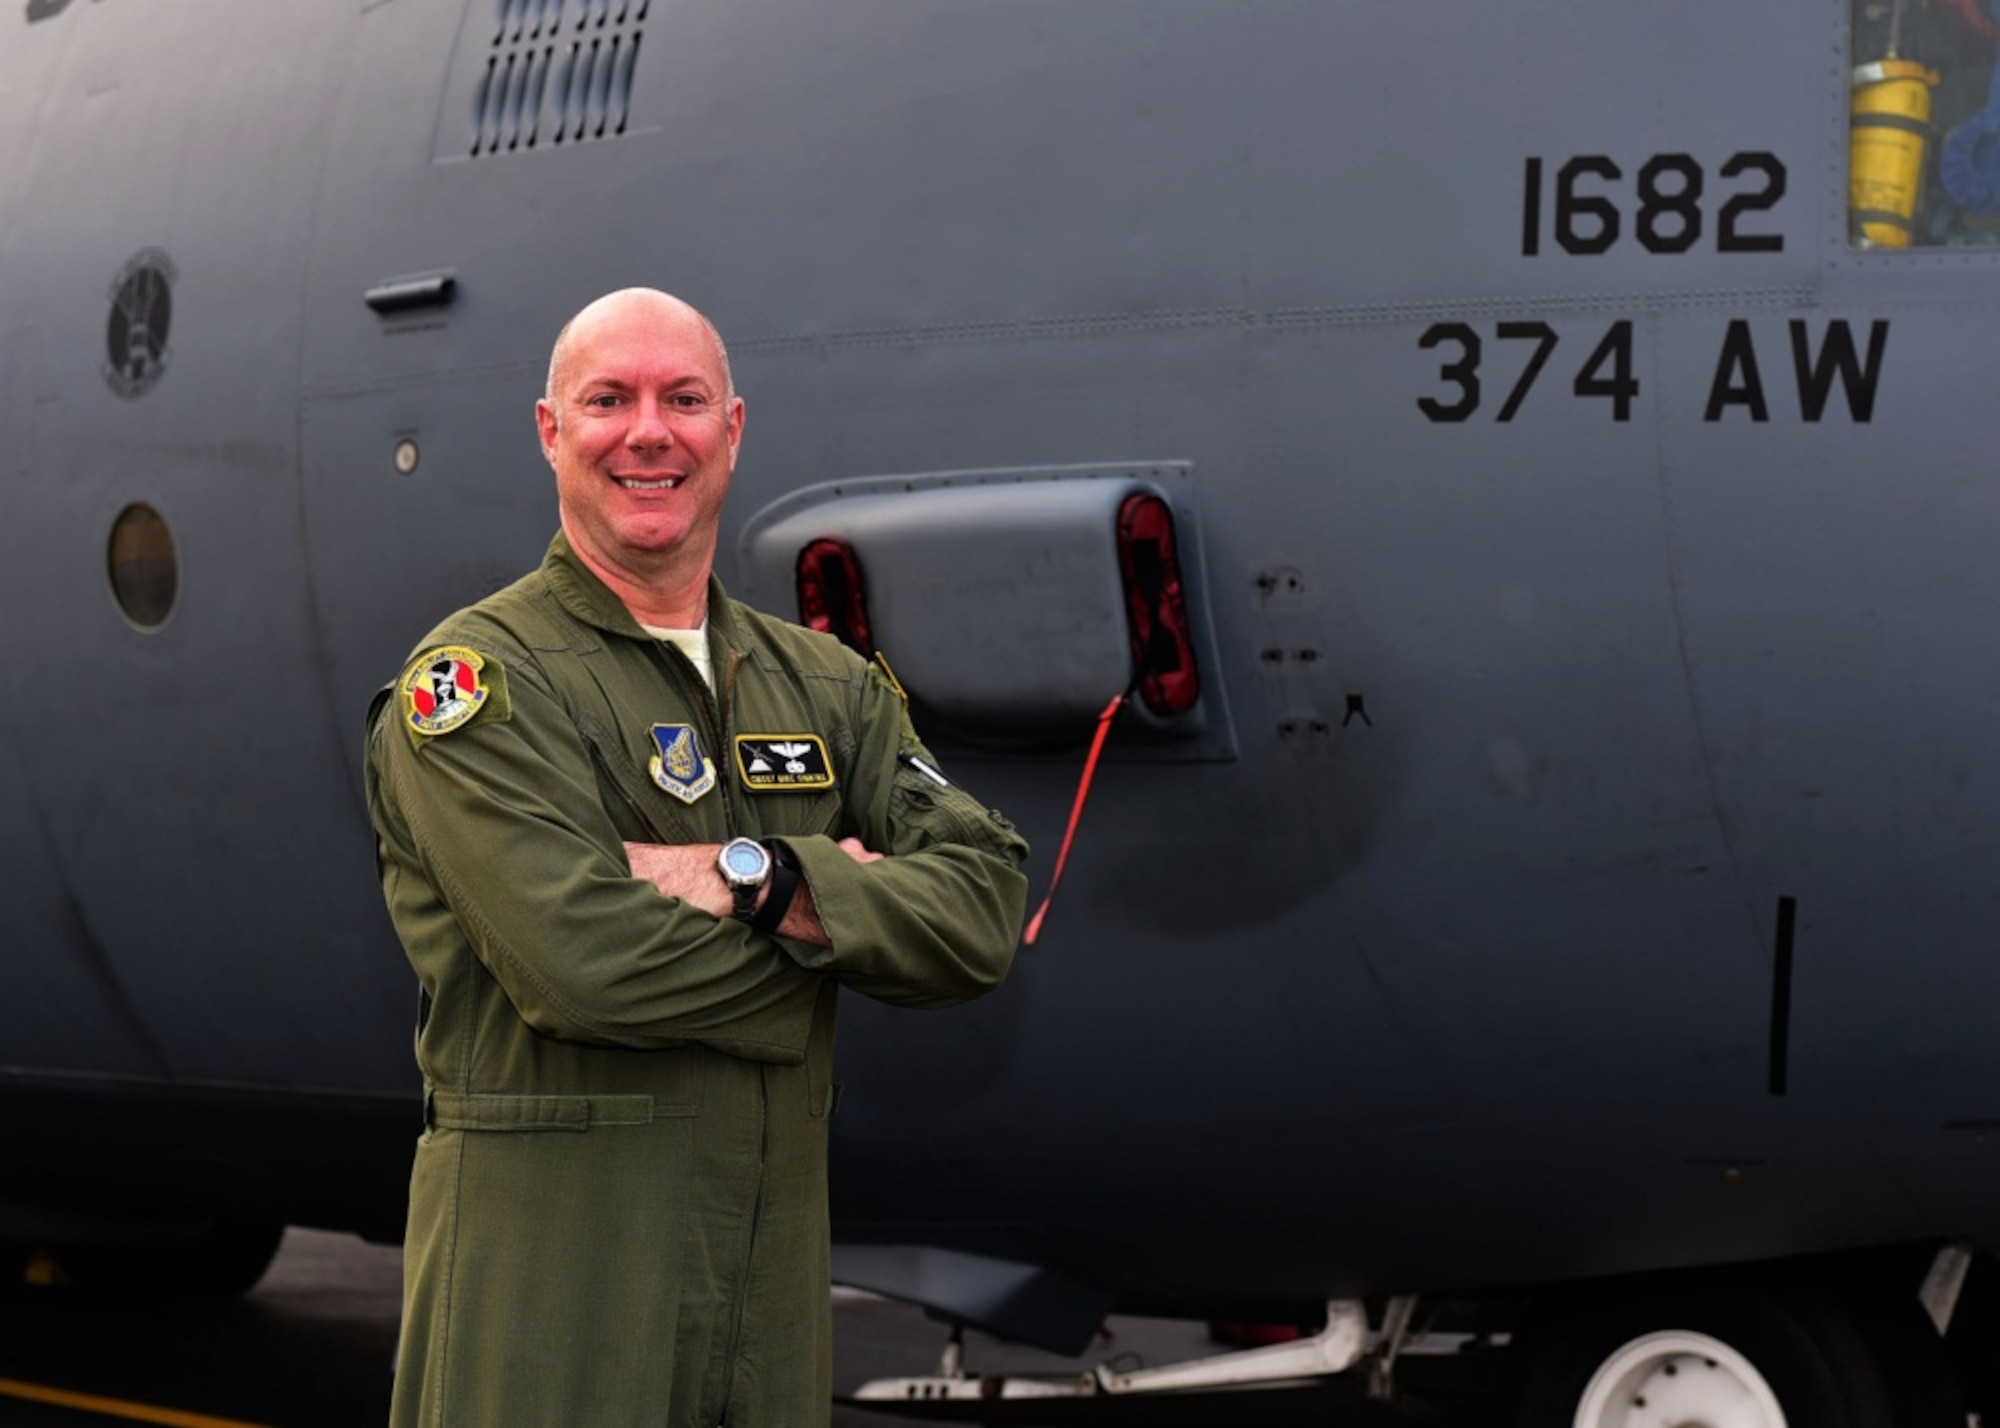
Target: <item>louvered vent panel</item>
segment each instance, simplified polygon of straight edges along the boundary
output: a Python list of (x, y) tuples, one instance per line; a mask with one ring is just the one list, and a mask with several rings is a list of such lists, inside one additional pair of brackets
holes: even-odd
[(625, 132), (631, 120), (634, 75), (651, 0), (492, 0), (491, 41), (470, 104), (470, 155), (474, 157), (611, 138)]

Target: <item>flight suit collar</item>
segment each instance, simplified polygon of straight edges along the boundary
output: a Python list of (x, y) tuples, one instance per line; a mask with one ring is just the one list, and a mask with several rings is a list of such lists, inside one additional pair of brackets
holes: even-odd
[[(545, 555), (542, 570), (554, 599), (572, 616), (601, 631), (648, 641), (652, 640), (613, 591), (576, 556), (563, 531), (557, 530)], [(717, 656), (717, 669), (725, 666), (727, 654), (741, 648), (731, 602), (717, 577), (711, 571), (708, 584), (708, 619), (711, 649)]]

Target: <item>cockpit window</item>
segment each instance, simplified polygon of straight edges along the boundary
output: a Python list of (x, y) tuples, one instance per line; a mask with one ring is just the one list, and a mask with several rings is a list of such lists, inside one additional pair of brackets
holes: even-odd
[(2000, 85), (1996, 85), (1996, 52), (2000, 52), (2000, 0), (1853, 0), (1849, 193), (1849, 238), (1854, 247), (1876, 249), (2000, 246)]

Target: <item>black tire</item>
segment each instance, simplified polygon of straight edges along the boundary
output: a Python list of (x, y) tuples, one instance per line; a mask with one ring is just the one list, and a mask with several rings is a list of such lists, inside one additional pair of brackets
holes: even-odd
[(2000, 1424), (2000, 1261), (1983, 1251), (1976, 1255), (1947, 1336), (1947, 1349), (1959, 1371), (1969, 1408), (1979, 1413), (1987, 1424)]
[(237, 1298), (255, 1286), (276, 1256), (285, 1226), (268, 1221), (227, 1219), (189, 1228), (178, 1234), (107, 1241), (20, 1247), (20, 1261), (33, 1267), (26, 1280), (90, 1298), (187, 1303), (217, 1302)]
[(1913, 1285), (1901, 1282), (1866, 1294), (1822, 1295), (1793, 1304), (1828, 1362), (1849, 1365), (1854, 1373), (1872, 1375), (1872, 1392), (1880, 1396), (1897, 1428), (1964, 1428), (1968, 1415), (1959, 1373), (1946, 1344), (1919, 1303)]
[[(1716, 1411), (1713, 1428), (1775, 1428), (1768, 1412), (1749, 1406), (1757, 1395), (1751, 1377), (1770, 1393), (1787, 1428), (1963, 1428), (1965, 1420), (1939, 1340), (1913, 1302), (1873, 1301), (1861, 1312), (1834, 1301), (1748, 1289), (1579, 1301), (1526, 1328), (1516, 1341), (1514, 1419), (1519, 1428), (1578, 1428), (1578, 1414), (1593, 1379), (1616, 1359), (1629, 1368), (1638, 1391), (1694, 1393), (1706, 1402), (1743, 1401), (1744, 1407)], [(1656, 1352), (1631, 1347), (1648, 1336), (1681, 1330), (1722, 1346), (1723, 1352), (1675, 1357), (1662, 1340)], [(1613, 1421), (1607, 1417), (1580, 1426), (1594, 1428)]]
[(1859, 1351), (1872, 1357), (1884, 1395), (1899, 1428), (1963, 1428), (1966, 1423), (1966, 1396), (1961, 1375), (1948, 1347), (1909, 1284), (1899, 1284), (1891, 1294), (1870, 1294), (1866, 1300), (1827, 1303), (1819, 1309), (1826, 1318), (1846, 1318), (1863, 1348)]

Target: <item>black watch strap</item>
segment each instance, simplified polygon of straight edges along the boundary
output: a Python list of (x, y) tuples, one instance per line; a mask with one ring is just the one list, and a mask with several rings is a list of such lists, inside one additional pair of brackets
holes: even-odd
[(801, 870), (797, 858), (786, 844), (773, 840), (764, 840), (764, 846), (772, 854), (772, 869), (767, 881), (768, 893), (762, 906), (750, 920), (751, 929), (761, 933), (774, 933), (788, 911), (801, 881)]

